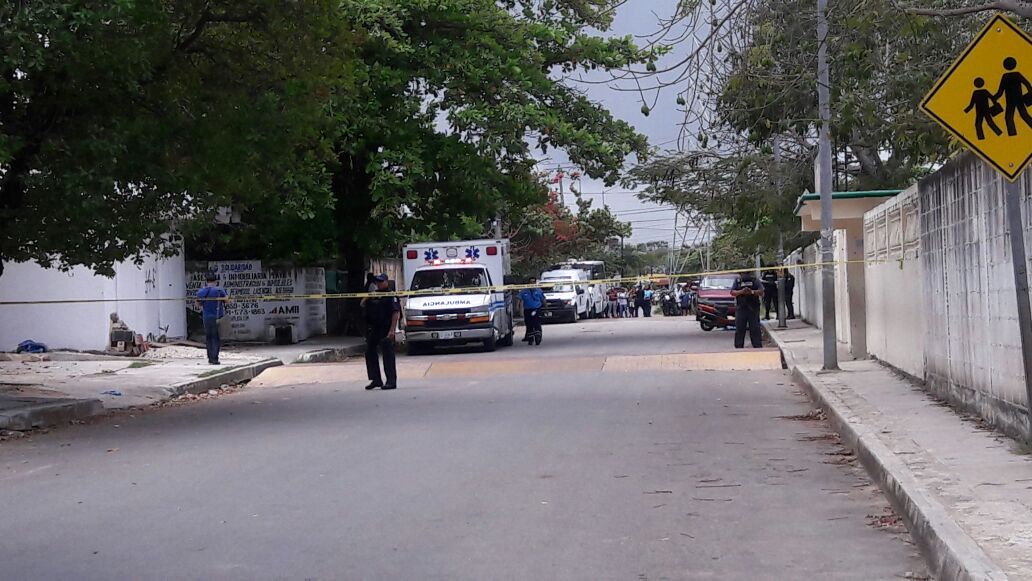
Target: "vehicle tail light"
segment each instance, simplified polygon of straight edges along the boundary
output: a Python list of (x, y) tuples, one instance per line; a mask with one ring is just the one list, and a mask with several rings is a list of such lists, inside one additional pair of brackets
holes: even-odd
[(406, 258), (410, 260), (415, 259), (419, 256), (416, 250), (408, 250), (406, 253)]
[(498, 248), (495, 246), (488, 246), (486, 249), (486, 254), (490, 256), (496, 256), (498, 252)]

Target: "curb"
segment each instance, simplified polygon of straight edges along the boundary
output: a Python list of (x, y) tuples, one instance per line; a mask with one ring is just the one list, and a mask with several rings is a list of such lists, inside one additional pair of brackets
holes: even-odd
[(879, 439), (874, 431), (857, 419), (848, 416), (848, 408), (836, 394), (821, 386), (816, 371), (800, 368), (790, 351), (774, 333), (769, 333), (781, 352), (783, 358), (793, 377), (806, 391), (812, 402), (825, 411), (830, 422), (847, 447), (853, 449), (870, 476), (875, 480), (894, 508), (907, 522), (911, 535), (920, 549), (935, 578), (942, 580), (1007, 580), (1007, 574), (990, 559), (975, 542), (952, 518), (942, 504), (925, 494), (919, 482), (907, 466)]
[(292, 363), (295, 364), (318, 363), (330, 363), (343, 361), (351, 357), (364, 354), (365, 348), (365, 344), (359, 344), (338, 348), (330, 348), (306, 352), (299, 355)]
[(266, 369), (283, 365), (282, 360), (269, 358), (244, 366), (230, 369), (207, 377), (181, 382), (165, 389), (166, 399), (187, 393), (198, 394), (217, 388), (224, 384), (236, 383), (253, 379)]
[(20, 431), (57, 425), (88, 418), (103, 413), (104, 409), (100, 400), (96, 399), (51, 399), (41, 403), (20, 408), (7, 412), (0, 412), (0, 429), (6, 429)]

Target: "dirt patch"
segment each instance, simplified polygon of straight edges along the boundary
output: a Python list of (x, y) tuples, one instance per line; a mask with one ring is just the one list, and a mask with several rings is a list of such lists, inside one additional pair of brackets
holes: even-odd
[(813, 409), (805, 414), (784, 416), (777, 416), (777, 419), (782, 419), (796, 421), (822, 421), (826, 419), (826, 415), (822, 409)]

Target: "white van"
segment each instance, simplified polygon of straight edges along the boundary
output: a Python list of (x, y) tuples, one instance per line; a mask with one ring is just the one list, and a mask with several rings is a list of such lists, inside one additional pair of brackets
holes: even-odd
[(542, 285), (546, 300), (542, 315), (544, 321), (559, 321), (574, 322), (580, 318), (587, 318), (592, 312), (593, 307), (591, 299), (591, 294), (587, 292), (588, 282), (587, 274), (582, 270), (565, 269), (543, 272), (539, 280)]
[(408, 297), (405, 306), (405, 336), (410, 355), (431, 349), (436, 345), (452, 345), (481, 341), (488, 352), (499, 346), (512, 345), (514, 333), (513, 296), (500, 288), (504, 283), (504, 277), (510, 273), (509, 241), (504, 239), (422, 243), (406, 245), (403, 250), (403, 264), (406, 289), (423, 293)]

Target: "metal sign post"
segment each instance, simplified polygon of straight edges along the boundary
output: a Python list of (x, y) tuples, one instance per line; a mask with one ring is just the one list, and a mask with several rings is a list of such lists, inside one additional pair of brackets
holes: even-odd
[(1004, 184), (1013, 270), (1017, 303), (1017, 312), (1020, 335), (1026, 393), (1029, 411), (1029, 434), (1032, 438), (1032, 305), (1030, 305), (1029, 284), (1027, 272), (1027, 259), (1021, 208), (1022, 196), (1020, 182), (1011, 182), (1004, 180)]

